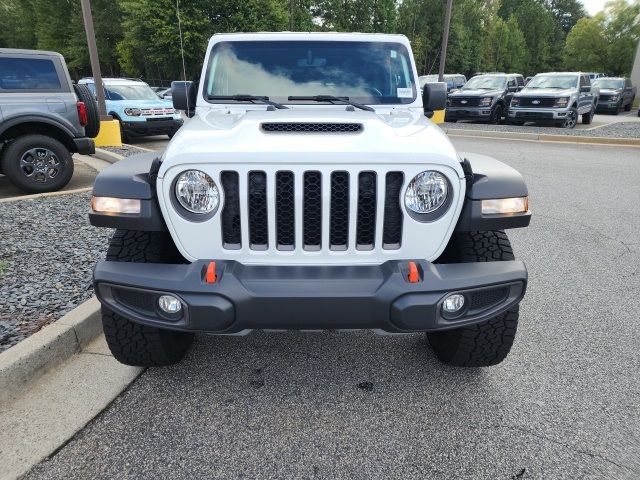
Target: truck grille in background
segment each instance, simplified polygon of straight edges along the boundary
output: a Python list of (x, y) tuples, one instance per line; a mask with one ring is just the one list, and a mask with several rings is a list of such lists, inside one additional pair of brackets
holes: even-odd
[(363, 125), (358, 123), (307, 123), (300, 122), (296, 123), (274, 122), (264, 123), (261, 125), (264, 132), (284, 132), (307, 133), (355, 133), (363, 131)]
[(472, 107), (479, 106), (480, 101), (482, 97), (450, 97), (450, 105), (456, 107)]
[[(403, 172), (392, 171), (380, 176), (370, 170), (352, 174), (346, 171), (334, 171), (329, 174), (311, 170), (297, 175), (289, 171), (281, 171), (272, 176), (263, 171), (249, 171), (246, 185), (246, 202), (242, 198), (238, 172), (225, 170), (220, 176), (225, 198), (224, 207), (221, 213), (221, 222), (223, 245), (225, 249), (241, 249), (242, 227), (241, 216), (246, 214), (248, 221), (248, 243), (251, 250), (262, 250), (275, 249), (281, 251), (293, 250), (297, 247), (309, 251), (328, 249), (338, 251), (353, 248), (361, 250), (371, 250), (379, 246), (385, 249), (401, 249), (403, 216), (400, 204), (400, 195), (404, 180)], [(350, 200), (352, 195), (357, 195), (356, 212), (350, 212)], [(275, 232), (269, 232), (268, 212), (276, 217), (271, 219), (271, 225), (275, 225)], [(296, 195), (301, 195), (301, 212), (296, 212)], [(376, 245), (376, 237), (381, 228), (382, 245)], [(352, 175), (357, 175), (357, 184), (350, 184)], [(275, 239), (275, 245), (269, 245), (270, 233)], [(378, 193), (384, 193), (384, 202), (378, 200)], [(302, 225), (296, 226), (296, 218), (301, 218)], [(355, 246), (349, 243), (355, 238)]]
[[(536, 98), (520, 97), (520, 102), (519, 107), (530, 107), (534, 108), (539, 107), (546, 108), (554, 106), (556, 99), (554, 98)], [(539, 103), (533, 103), (537, 101)]]
[(609, 95), (601, 94), (599, 97), (599, 102), (606, 102), (610, 100), (613, 95)]

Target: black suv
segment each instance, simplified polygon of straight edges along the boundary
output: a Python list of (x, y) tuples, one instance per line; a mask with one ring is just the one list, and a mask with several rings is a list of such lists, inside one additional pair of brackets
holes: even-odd
[(99, 131), (99, 117), (94, 98), (85, 86), (72, 84), (63, 56), (57, 53), (31, 50), (0, 49), (0, 172), (19, 188), (28, 193), (35, 193), (55, 191), (64, 187), (73, 175), (73, 165), (72, 153), (90, 154), (95, 152), (93, 138)]
[(521, 74), (486, 74), (476, 76), (470, 79), (460, 90), (450, 93), (448, 97), (448, 103), (445, 114), (445, 121), (452, 122), (459, 120), (474, 120), (500, 124), (507, 114), (507, 110), (513, 94), (523, 87), (524, 80)]

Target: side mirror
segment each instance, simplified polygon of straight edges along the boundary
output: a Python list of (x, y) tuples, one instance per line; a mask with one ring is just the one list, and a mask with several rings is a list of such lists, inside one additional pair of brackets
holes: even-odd
[(591, 86), (587, 85), (584, 85), (580, 87), (580, 92), (583, 93), (589, 93), (591, 90)]
[(518, 91), (518, 87), (516, 86), (509, 86), (508, 89), (509, 92), (516, 92)]
[(194, 116), (197, 96), (197, 87), (192, 81), (173, 81), (171, 84), (171, 91), (173, 106), (175, 110), (183, 110), (189, 118)]
[(432, 83), (426, 83), (424, 86), (422, 96), (424, 112), (430, 119), (435, 110), (441, 110), (445, 109), (447, 100), (447, 84), (444, 82), (436, 82)]

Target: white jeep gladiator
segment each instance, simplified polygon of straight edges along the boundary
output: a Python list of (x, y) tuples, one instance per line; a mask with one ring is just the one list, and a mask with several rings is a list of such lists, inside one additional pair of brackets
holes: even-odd
[(200, 82), (173, 82), (172, 93), (175, 108), (186, 111), (190, 119), (177, 133), (164, 152), (127, 157), (99, 174), (94, 185), (90, 221), (94, 226), (116, 228), (105, 261), (97, 263), (94, 274), (95, 291), (101, 303), (105, 337), (114, 356), (123, 363), (144, 366), (173, 364), (182, 358), (197, 331), (213, 334), (245, 334), (253, 330), (369, 329), (382, 333), (424, 333), (438, 358), (447, 364), (472, 367), (493, 365), (505, 359), (513, 343), (518, 319), (518, 306), (526, 290), (527, 272), (523, 262), (515, 260), (504, 229), (528, 226), (530, 219), (527, 188), (519, 172), (487, 156), (458, 153), (440, 128), (428, 118), (446, 105), (446, 83), (426, 84), (421, 95), (409, 41), (402, 35), (342, 33), (261, 33), (215, 35), (210, 39)]

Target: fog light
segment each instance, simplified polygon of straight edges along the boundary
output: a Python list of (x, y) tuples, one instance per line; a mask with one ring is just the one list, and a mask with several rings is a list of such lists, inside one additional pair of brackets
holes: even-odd
[(445, 312), (450, 313), (454, 313), (458, 312), (463, 308), (465, 301), (464, 296), (460, 294), (453, 294), (445, 298), (444, 302), (442, 307)]
[(171, 295), (161, 295), (158, 300), (158, 305), (160, 309), (164, 312), (168, 314), (176, 314), (182, 310), (182, 305), (179, 299)]

